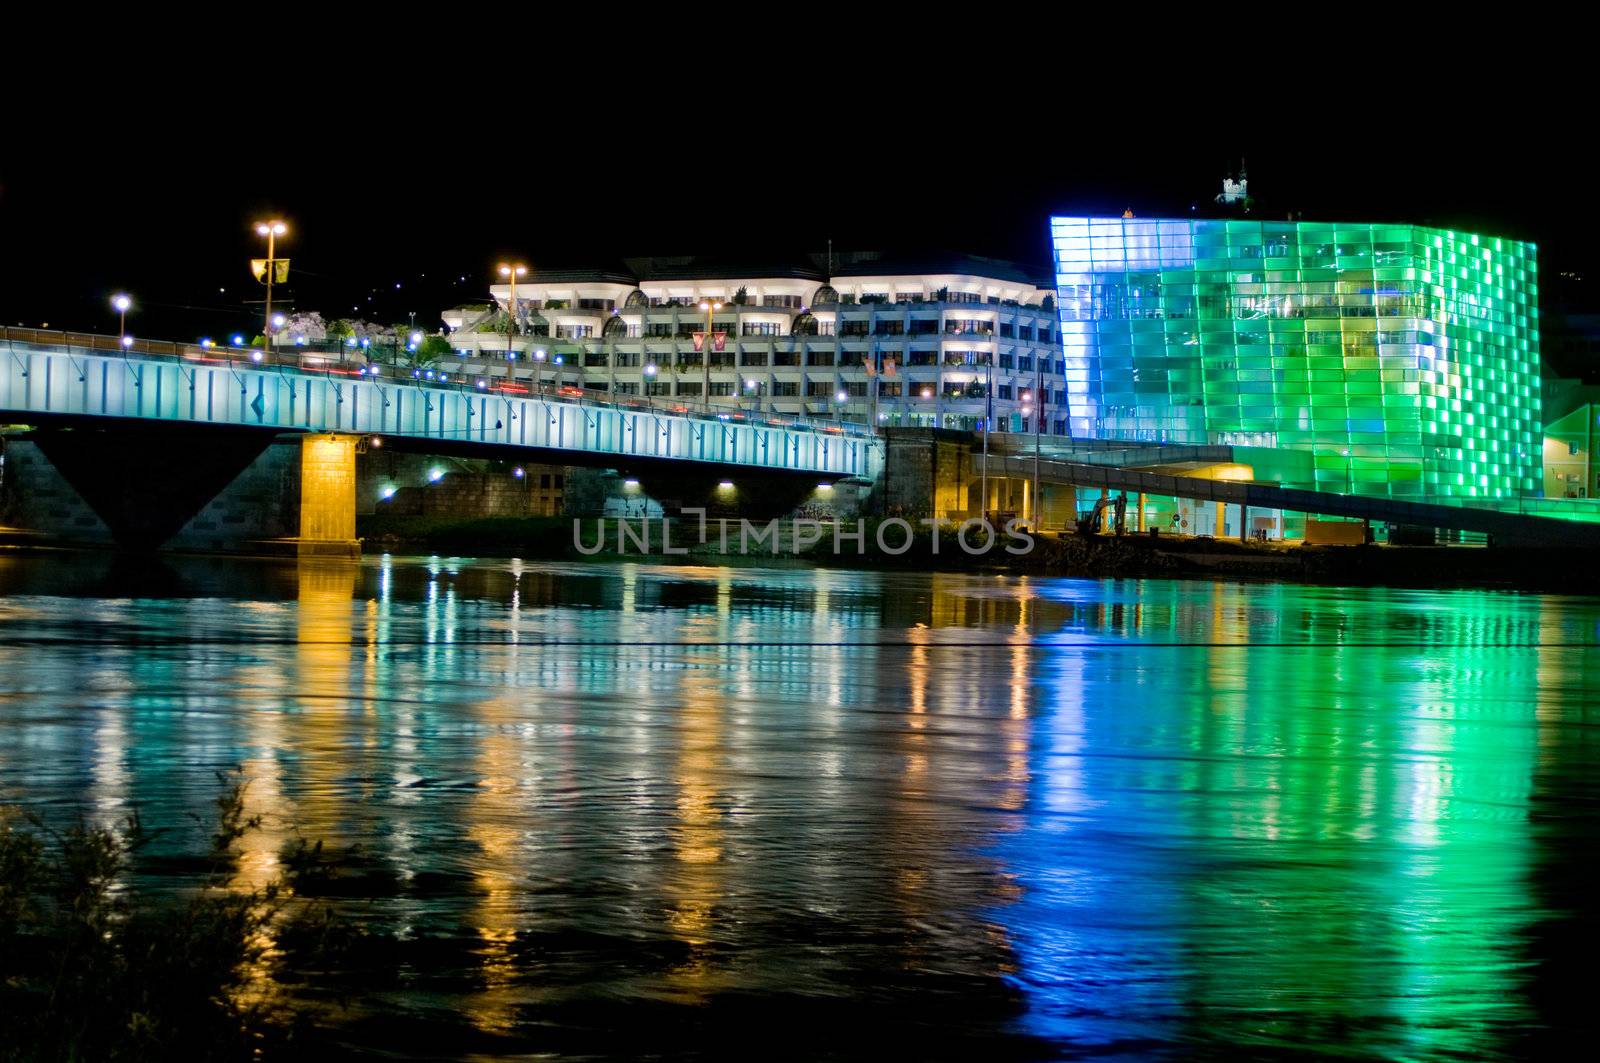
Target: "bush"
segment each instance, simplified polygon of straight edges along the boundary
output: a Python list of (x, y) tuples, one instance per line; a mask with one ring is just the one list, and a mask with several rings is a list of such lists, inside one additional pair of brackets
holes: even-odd
[(250, 892), (233, 888), (237, 841), (260, 824), (244, 813), (244, 782), (224, 783), (211, 850), (197, 865), (203, 869), (198, 887), (183, 893), (138, 888), (135, 870), (152, 838), (135, 814), (115, 829), (79, 823), (63, 831), (50, 828), (34, 818), (0, 808), (0, 1060), (253, 1060), (293, 1042), (299, 1019), (269, 983), (273, 936), (291, 933), (300, 920), (327, 921), (329, 914), (302, 909), (290, 918), (281, 884)]

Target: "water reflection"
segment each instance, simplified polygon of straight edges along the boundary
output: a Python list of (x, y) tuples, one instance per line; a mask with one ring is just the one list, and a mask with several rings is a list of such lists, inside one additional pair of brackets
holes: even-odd
[(1013, 1037), (1022, 1056), (1091, 1049), (1147, 1055), (1225, 1044), (1268, 1053), (1310, 1041), (1320, 1049), (1420, 1058), (1520, 1050), (1583, 1013), (1541, 971), (1574, 972), (1562, 941), (1587, 942), (1575, 913), (1591, 893), (1571, 868), (1587, 858), (1600, 753), (1589, 726), (1600, 688), (1600, 603), (1498, 594), (745, 569), (374, 559), (357, 566), (171, 559), (156, 573), (103, 557), (0, 557), (0, 791), (50, 816), (119, 817), (136, 805), (175, 850), (203, 843), (184, 815), (210, 806), (216, 770), (242, 763), (267, 829), (247, 839), (242, 886), (270, 881), (293, 831), (367, 854), (375, 883), (367, 918), (403, 942), (454, 942), (412, 962), (428, 993), (364, 1003), (385, 1015), (444, 1008), (507, 1045), (533, 1043), (576, 1014), (628, 1042), (629, 1009), (651, 1007), (650, 1036), (696, 1045), (720, 1015), (799, 1026), (794, 1049), (829, 1047), (826, 1031), (870, 1015), (881, 1033), (948, 1053)]

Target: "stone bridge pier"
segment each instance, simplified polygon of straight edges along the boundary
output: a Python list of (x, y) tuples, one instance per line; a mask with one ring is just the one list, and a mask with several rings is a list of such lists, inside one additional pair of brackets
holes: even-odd
[(284, 434), (279, 431), (215, 426), (201, 430), (179, 425), (119, 425), (115, 426), (42, 428), (4, 438), (0, 470), (0, 526), (13, 541), (45, 540), (144, 551), (164, 548), (353, 558), (360, 555), (355, 533), (356, 456), (362, 437), (336, 434)]

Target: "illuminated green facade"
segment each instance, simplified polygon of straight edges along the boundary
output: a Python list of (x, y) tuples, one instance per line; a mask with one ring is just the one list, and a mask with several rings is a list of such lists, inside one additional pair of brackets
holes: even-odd
[(1315, 481), (1293, 486), (1410, 498), (1492, 499), (1539, 493), (1542, 478), (1537, 279), (1534, 244), (1409, 225), (1213, 220), (1055, 218), (1052, 227), (1072, 434), (1082, 437), (1264, 446), (1312, 451)]

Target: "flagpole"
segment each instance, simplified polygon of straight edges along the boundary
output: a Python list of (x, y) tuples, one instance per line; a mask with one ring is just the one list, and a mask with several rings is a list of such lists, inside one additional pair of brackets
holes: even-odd
[(986, 362), (985, 403), (983, 426), (983, 447), (981, 467), (980, 516), (987, 517), (987, 467), (989, 436), (989, 421), (992, 414), (992, 352), (987, 356), (990, 362)]

